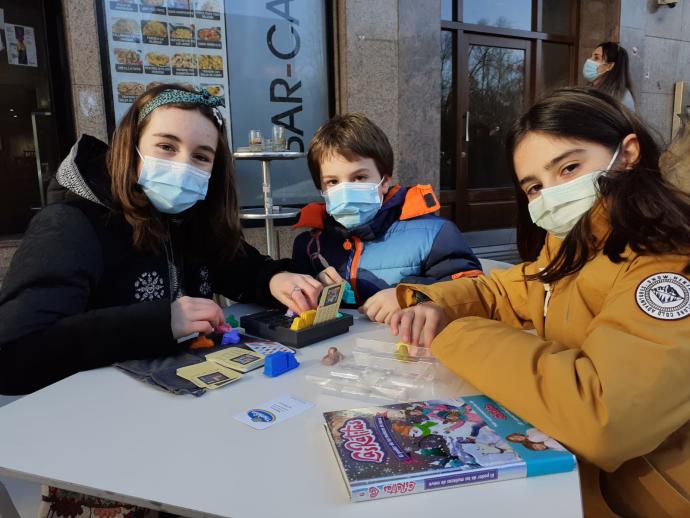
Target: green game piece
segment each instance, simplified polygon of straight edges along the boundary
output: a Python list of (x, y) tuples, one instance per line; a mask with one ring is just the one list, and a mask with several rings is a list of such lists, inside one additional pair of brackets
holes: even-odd
[(239, 323), (235, 317), (231, 314), (229, 315), (228, 315), (225, 321), (228, 324), (234, 328), (235, 328), (239, 327)]

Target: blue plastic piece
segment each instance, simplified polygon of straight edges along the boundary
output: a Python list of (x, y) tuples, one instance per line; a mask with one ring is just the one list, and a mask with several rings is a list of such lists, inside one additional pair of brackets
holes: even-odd
[(356, 303), (355, 295), (353, 290), (349, 282), (346, 282), (345, 288), (343, 293), (342, 302), (349, 305), (355, 305)]
[(236, 344), (240, 342), (240, 337), (239, 333), (237, 329), (233, 329), (229, 332), (223, 333), (221, 341), (221, 345)]
[(264, 366), (264, 374), (270, 377), (276, 377), (298, 367), (299, 363), (296, 359), (294, 354), (282, 351), (279, 351), (266, 356)]

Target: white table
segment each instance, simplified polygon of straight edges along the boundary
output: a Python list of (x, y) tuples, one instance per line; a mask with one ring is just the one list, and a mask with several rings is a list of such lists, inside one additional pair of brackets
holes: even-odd
[[(333, 453), (323, 430), (321, 412), (368, 405), (365, 401), (324, 395), (305, 380), (305, 374), (321, 367), (319, 361), (329, 345), (337, 345), (346, 355), (357, 337), (392, 340), (387, 328), (358, 318), (348, 334), (299, 350), (300, 368), (273, 379), (265, 377), (260, 370), (248, 374), (240, 381), (197, 398), (190, 396), (175, 396), (146, 385), (111, 367), (80, 373), (12, 403), (0, 409), (0, 474), (16, 477), (189, 516), (221, 516), (237, 518), (322, 517), (335, 518), (433, 516), (477, 516), (582, 517), (578, 472), (484, 484), (359, 503), (350, 503)], [(315, 408), (266, 430), (255, 430), (233, 419), (233, 415), (288, 392), (315, 404)], [(474, 392), (454, 376), (425, 396), (448, 397)]]

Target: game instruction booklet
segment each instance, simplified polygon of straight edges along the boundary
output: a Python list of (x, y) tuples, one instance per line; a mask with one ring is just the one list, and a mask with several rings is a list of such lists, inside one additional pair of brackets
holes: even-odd
[(513, 414), (486, 396), (469, 396), (455, 399), (423, 401), (324, 413), (326, 432), (333, 448), (351, 500), (355, 502), (473, 484), (570, 471), (576, 467), (576, 458), (556, 441)]

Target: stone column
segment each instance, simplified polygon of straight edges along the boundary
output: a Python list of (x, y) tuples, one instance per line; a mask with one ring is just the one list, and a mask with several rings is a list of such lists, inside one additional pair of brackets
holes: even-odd
[(440, 0), (339, 0), (336, 7), (337, 101), (338, 113), (362, 111), (386, 132), (393, 148), (396, 160), (395, 177), (400, 184), (429, 183), (438, 191), (440, 179), (439, 165), (440, 143)]
[(96, 14), (95, 0), (69, 0), (63, 2), (63, 7), (72, 90), (76, 135), (87, 133), (108, 142), (105, 110), (104, 105), (104, 94), (99, 49), (98, 29)]

